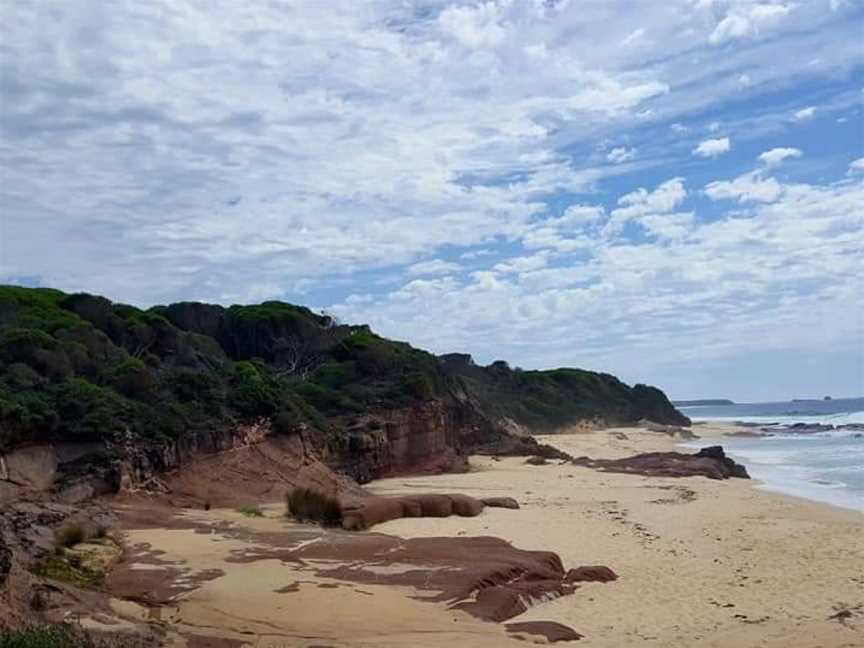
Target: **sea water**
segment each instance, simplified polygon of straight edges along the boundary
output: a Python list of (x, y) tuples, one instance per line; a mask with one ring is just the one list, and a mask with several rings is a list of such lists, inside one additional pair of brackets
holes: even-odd
[[(864, 423), (864, 398), (824, 400), (686, 407), (678, 408), (694, 421), (734, 421), (760, 424), (755, 430), (766, 428), (773, 436), (761, 438), (729, 437), (721, 441), (728, 455), (746, 466), (750, 476), (762, 482), (764, 488), (864, 512), (864, 429), (838, 429), (815, 433), (797, 434), (788, 428), (795, 423), (842, 425)], [(718, 443), (717, 439), (687, 443), (691, 447), (701, 447)]]

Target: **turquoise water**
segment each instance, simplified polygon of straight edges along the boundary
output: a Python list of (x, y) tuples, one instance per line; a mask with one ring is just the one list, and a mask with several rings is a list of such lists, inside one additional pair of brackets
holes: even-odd
[[(837, 426), (851, 423), (864, 424), (864, 399), (839, 399), (835, 401), (804, 401), (781, 403), (759, 403), (739, 405), (681, 408), (682, 412), (694, 420), (717, 420), (762, 423), (776, 435), (768, 438), (726, 438), (721, 442), (728, 454), (745, 465), (753, 478), (761, 481), (763, 488), (857, 510), (864, 512), (864, 430), (834, 430), (812, 434), (794, 434), (786, 427), (795, 423), (823, 423)], [(710, 442), (687, 443), (688, 447), (701, 447), (718, 443), (716, 439)], [(698, 434), (698, 426), (693, 430)]]

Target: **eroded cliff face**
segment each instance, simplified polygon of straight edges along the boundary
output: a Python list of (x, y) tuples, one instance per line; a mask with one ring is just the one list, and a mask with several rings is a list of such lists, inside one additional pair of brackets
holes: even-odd
[(250, 423), (197, 432), (178, 439), (144, 443), (130, 436), (120, 442), (48, 443), (21, 447), (0, 456), (0, 501), (14, 499), (16, 492), (43, 492), (69, 505), (101, 495), (142, 491), (173, 495), (181, 502), (198, 506), (206, 502), (233, 505), (253, 497), (280, 499), (290, 487), (310, 487), (329, 493), (349, 493), (372, 479), (402, 474), (442, 473), (467, 470), (469, 453), (542, 455), (545, 449), (531, 438), (517, 435), (481, 414), (470, 401), (449, 398), (424, 401), (406, 408), (378, 410), (372, 413), (330, 420), (328, 433), (304, 424), (277, 433), (270, 419), (262, 418)]
[(467, 470), (466, 451), (469, 447), (473, 431), (457, 403), (440, 400), (432, 400), (410, 407), (394, 410), (383, 410), (345, 420), (345, 431), (336, 449), (336, 466), (361, 483), (380, 477), (398, 474), (436, 473)]

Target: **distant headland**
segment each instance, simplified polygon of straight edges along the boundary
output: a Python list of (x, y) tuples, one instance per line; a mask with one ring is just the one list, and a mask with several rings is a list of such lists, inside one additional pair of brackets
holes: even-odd
[(676, 400), (671, 402), (677, 407), (708, 406), (716, 406), (735, 405), (734, 401), (727, 399), (702, 399), (698, 400)]

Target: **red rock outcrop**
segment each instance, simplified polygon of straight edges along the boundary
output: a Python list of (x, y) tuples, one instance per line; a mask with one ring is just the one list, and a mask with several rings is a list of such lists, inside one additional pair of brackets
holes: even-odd
[(481, 501), (485, 506), (513, 509), (519, 509), (520, 507), (519, 503), (514, 498), (508, 497), (490, 497), (486, 498), (482, 498)]
[(446, 517), (453, 515), (472, 517), (480, 514), (484, 507), (483, 502), (467, 495), (455, 494), (419, 494), (402, 497), (388, 497), (368, 496), (361, 498), (348, 499), (342, 503), (342, 527), (347, 530), (363, 530), (386, 521), (406, 517)]
[(627, 473), (648, 476), (677, 477), (702, 476), (714, 479), (727, 479), (733, 477), (750, 479), (745, 467), (726, 456), (721, 446), (710, 446), (702, 449), (693, 455), (676, 452), (656, 452), (640, 454), (620, 459), (592, 459), (588, 457), (580, 457), (571, 460), (573, 464), (592, 468), (607, 472)]
[(598, 566), (581, 566), (577, 568), (570, 569), (565, 576), (565, 581), (570, 583), (579, 582), (610, 582), (618, 579), (618, 577), (616, 573), (606, 566)]
[(505, 626), (509, 633), (519, 635), (530, 635), (541, 636), (549, 643), (556, 643), (564, 641), (575, 641), (584, 637), (572, 629), (560, 623), (548, 621), (532, 621), (526, 622), (507, 623)]

